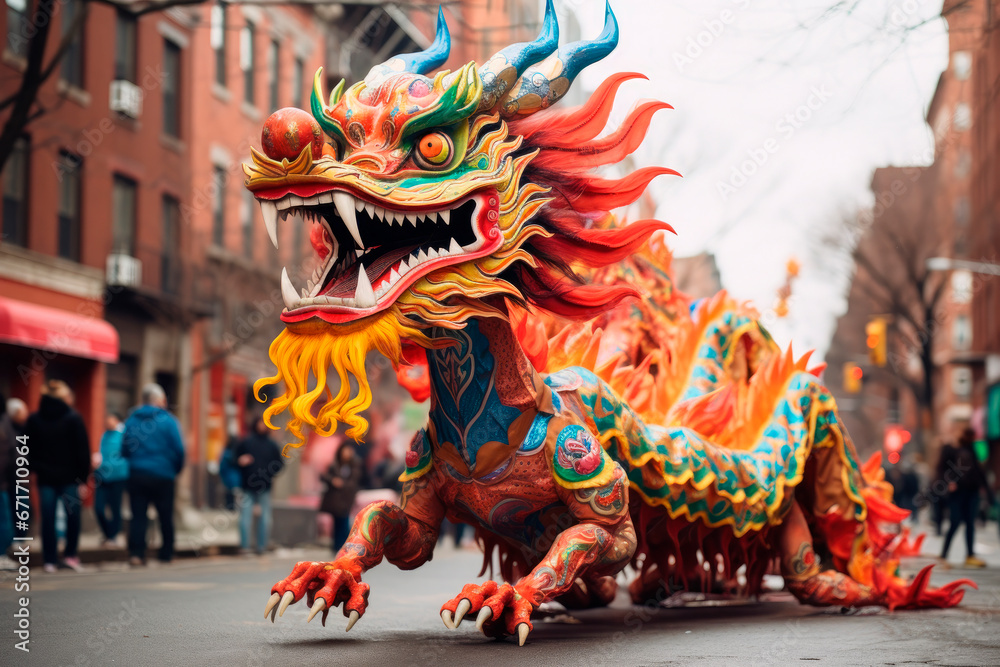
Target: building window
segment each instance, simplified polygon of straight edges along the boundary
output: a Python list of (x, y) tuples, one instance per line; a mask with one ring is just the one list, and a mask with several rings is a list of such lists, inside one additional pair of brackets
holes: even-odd
[[(77, 88), (83, 88), (83, 65), (84, 53), (83, 46), (84, 26), (80, 26), (70, 42), (61, 63), (61, 78), (68, 84)], [(77, 16), (84, 10), (80, 0), (70, 0), (63, 5), (62, 26), (62, 35), (68, 34)]]
[(20, 137), (15, 143), (4, 169), (3, 178), (3, 215), (2, 242), (18, 245), (23, 247), (27, 245), (28, 157), (29, 151), (29, 140), (25, 137)]
[(294, 66), (292, 82), (292, 106), (299, 108), (303, 108), (303, 96), (304, 64), (301, 58), (296, 57), (294, 61)]
[(244, 90), (245, 94), (244, 98), (247, 103), (253, 105), (255, 100), (254, 79), (254, 57), (255, 25), (247, 20), (241, 34), (241, 38), (240, 67), (244, 74)]
[(972, 339), (972, 329), (970, 317), (965, 314), (958, 314), (953, 321), (953, 348), (957, 351), (966, 351), (971, 349)]
[(226, 73), (227, 18), (227, 6), (223, 3), (218, 3), (211, 8), (211, 16), (210, 41), (215, 57), (215, 82), (225, 88), (227, 84)]
[(952, 68), (953, 74), (957, 80), (961, 81), (969, 78), (971, 72), (972, 62), (972, 57), (969, 51), (958, 51), (952, 54)]
[(117, 15), (116, 26), (115, 79), (136, 82), (137, 36), (137, 21), (135, 16), (120, 10)]
[(115, 174), (113, 181), (112, 209), (112, 253), (134, 256), (135, 252), (135, 231), (137, 188), (135, 181), (124, 176)]
[(971, 128), (972, 122), (971, 111), (969, 105), (964, 102), (960, 102), (956, 107), (953, 120), (954, 128), (959, 131), (965, 131)]
[(180, 280), (179, 262), (180, 254), (180, 204), (177, 199), (169, 195), (164, 195), (162, 201), (162, 213), (163, 247), (161, 262), (161, 287), (165, 292), (174, 293), (178, 291)]
[(172, 137), (180, 137), (180, 100), (181, 50), (179, 46), (169, 40), (164, 40), (163, 77), (163, 133)]
[(269, 108), (272, 112), (279, 107), (279, 100), (278, 95), (280, 67), (279, 54), (280, 56), (279, 45), (276, 40), (272, 40), (270, 44), (269, 53), (269, 74), (270, 78), (269, 95)]
[(243, 188), (243, 200), (241, 210), (241, 226), (243, 250), (246, 257), (252, 259), (253, 255), (254, 208), (254, 196), (247, 190)]
[(7, 39), (6, 48), (12, 54), (23, 58), (27, 56), (28, 47), (31, 31), (30, 21), (28, 15), (28, 0), (6, 0), (7, 8)]
[(60, 257), (76, 261), (80, 260), (80, 232), (81, 228), (80, 213), (81, 182), (82, 161), (80, 157), (67, 152), (61, 152), (58, 166), (59, 196), (58, 219), (58, 253)]
[(213, 172), (213, 178), (215, 194), (213, 213), (213, 242), (216, 246), (223, 247), (224, 243), (225, 229), (224, 225), (225, 221), (224, 214), (225, 207), (226, 177), (226, 173), (224, 167), (216, 166)]
[(970, 397), (972, 392), (972, 372), (968, 367), (960, 366), (956, 366), (951, 369), (951, 378), (952, 392), (957, 398), (966, 399)]

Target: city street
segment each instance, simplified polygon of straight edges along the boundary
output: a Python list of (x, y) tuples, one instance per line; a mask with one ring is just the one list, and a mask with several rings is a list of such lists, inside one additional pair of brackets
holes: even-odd
[[(83, 574), (63, 572), (47, 576), (34, 568), (31, 585), (31, 652), (26, 662), (17, 652), (5, 646), (0, 663), (50, 665), (404, 665), (510, 664), (514, 660), (546, 665), (789, 664), (803, 661), (858, 665), (918, 663), (940, 665), (996, 664), (1000, 658), (1000, 555), (996, 546), (995, 525), (990, 525), (982, 550), (991, 567), (980, 572), (956, 568), (935, 575), (935, 584), (967, 575), (980, 584), (957, 609), (891, 613), (872, 608), (851, 614), (805, 607), (779, 593), (772, 601), (731, 607), (694, 607), (650, 610), (631, 606), (621, 595), (612, 608), (538, 620), (526, 646), (486, 639), (468, 622), (455, 632), (445, 628), (437, 615), (441, 603), (475, 578), (480, 562), (479, 552), (443, 547), (432, 562), (411, 573), (383, 564), (364, 577), (372, 588), (369, 611), (347, 635), (343, 616), (332, 612), (324, 629), (317, 618), (307, 626), (305, 606), (295, 605), (274, 625), (262, 618), (269, 587), (300, 558), (325, 558), (322, 551), (290, 553), (258, 559), (223, 557), (188, 560), (164, 567), (128, 570), (120, 565)], [(11, 609), (12, 585), (8, 575), (0, 596), (4, 609)], [(919, 557), (904, 564), (907, 575), (929, 559)], [(928, 552), (938, 548), (939, 541), (928, 537)], [(958, 544), (951, 557), (958, 564)]]

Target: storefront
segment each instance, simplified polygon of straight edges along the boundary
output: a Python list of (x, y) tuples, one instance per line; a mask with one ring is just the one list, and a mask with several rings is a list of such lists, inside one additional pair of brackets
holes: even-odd
[(0, 391), (4, 396), (22, 398), (32, 410), (37, 408), (44, 382), (49, 379), (65, 380), (75, 392), (75, 407), (82, 415), (89, 431), (92, 449), (97, 449), (104, 422), (105, 408), (106, 365), (118, 362), (119, 340), (116, 329), (102, 318), (103, 310), (99, 301), (79, 299), (71, 311), (3, 296), (0, 300), (0, 363)]

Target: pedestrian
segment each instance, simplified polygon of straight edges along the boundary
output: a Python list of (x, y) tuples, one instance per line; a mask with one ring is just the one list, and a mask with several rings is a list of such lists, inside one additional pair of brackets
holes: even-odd
[(946, 562), (951, 543), (960, 526), (964, 523), (967, 554), (965, 567), (985, 568), (986, 563), (974, 555), (975, 524), (980, 504), (980, 491), (985, 490), (991, 506), (995, 500), (974, 450), (974, 431), (970, 428), (965, 428), (959, 438), (958, 445), (939, 459), (938, 476), (948, 484), (949, 526), (942, 549), (941, 560)]
[(264, 422), (262, 417), (257, 417), (249, 435), (237, 445), (235, 454), (241, 477), (240, 522), (241, 548), (245, 554), (250, 551), (250, 534), (254, 505), (259, 506), (260, 513), (257, 525), (256, 538), (256, 554), (263, 554), (269, 543), (272, 513), (270, 499), (271, 486), (274, 478), (284, 466), (284, 462), (279, 445), (269, 437), (270, 430)]
[(361, 480), (363, 463), (356, 453), (352, 444), (345, 442), (338, 449), (332, 462), (325, 473), (321, 474), (321, 480), (324, 484), (324, 492), (320, 506), (320, 512), (333, 515), (333, 531), (332, 548), (335, 555), (346, 542), (350, 529), (349, 517)]
[(24, 435), (29, 414), (29, 410), (27, 404), (22, 400), (18, 398), (11, 398), (6, 401), (6, 412), (9, 417), (15, 432), (16, 436)]
[(129, 561), (132, 566), (144, 565), (147, 545), (148, 508), (151, 503), (155, 507), (161, 530), (162, 542), (158, 555), (160, 561), (166, 563), (172, 561), (174, 548), (174, 531), (173, 514), (176, 479), (183, 467), (185, 454), (179, 426), (175, 417), (168, 411), (165, 392), (159, 384), (151, 383), (143, 387), (141, 394), (142, 405), (126, 419), (122, 442), (122, 455), (129, 463), (129, 475), (127, 487), (132, 518), (128, 535)]
[[(17, 570), (17, 563), (6, 554), (13, 541), (14, 527), (12, 509), (13, 486), (10, 482), (15, 461), (15, 449), (17, 445), (15, 430), (8, 414), (4, 411), (0, 416), (0, 570)], [(1, 396), (0, 398), (0, 405), (4, 404)]]
[(106, 419), (106, 429), (100, 444), (100, 463), (94, 474), (96, 486), (94, 510), (101, 530), (104, 536), (103, 546), (113, 548), (120, 546), (117, 541), (122, 522), (122, 501), (129, 474), (129, 464), (122, 454), (122, 444), (124, 425), (120, 415), (111, 412)]
[(939, 450), (938, 464), (935, 473), (934, 480), (930, 486), (932, 507), (932, 518), (937, 536), (943, 536), (943, 525), (948, 507), (948, 492), (949, 482), (943, 477), (947, 470), (947, 463), (955, 458), (956, 447), (950, 443), (943, 443)]
[(233, 433), (229, 438), (219, 461), (219, 477), (225, 489), (224, 506), (226, 510), (231, 511), (236, 510), (235, 494), (241, 486), (242, 478), (239, 467), (236, 462), (236, 450), (239, 440)]
[[(29, 414), (29, 410), (25, 402), (18, 398), (11, 398), (6, 401), (5, 410), (10, 420), (15, 438), (24, 435)], [(16, 467), (11, 465), (8, 476), (5, 480), (11, 496), (9, 518), (11, 525), (15, 526), (14, 534), (19, 537), (25, 537), (28, 533), (27, 526), (31, 525), (30, 508), (21, 510), (29, 512), (29, 516), (23, 523), (24, 528), (17, 528), (17, 511), (13, 498), (16, 494)]]
[(29, 416), (25, 431), (31, 451), (31, 467), (36, 475), (40, 495), (44, 572), (55, 572), (59, 565), (56, 523), (57, 503), (62, 502), (66, 515), (65, 545), (62, 564), (76, 571), (82, 570), (78, 556), (78, 548), (81, 526), (81, 496), (90, 472), (90, 451), (88, 430), (80, 414), (73, 409), (74, 395), (68, 385), (60, 380), (49, 380), (44, 387), (38, 411)]

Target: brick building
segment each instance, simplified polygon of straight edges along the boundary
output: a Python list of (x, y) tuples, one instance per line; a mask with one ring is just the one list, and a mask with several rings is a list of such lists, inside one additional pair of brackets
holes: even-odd
[[(858, 251), (868, 250), (884, 262), (884, 270), (859, 268), (849, 294), (848, 311), (840, 320), (828, 358), (836, 374), (847, 362), (861, 365), (865, 377), (861, 393), (850, 395), (838, 386), (848, 427), (878, 442), (887, 423), (899, 423), (912, 432), (921, 431), (932, 436), (925, 443), (916, 438), (911, 449), (934, 461), (938, 443), (955, 439), (957, 430), (974, 422), (983, 401), (983, 381), (988, 358), (981, 331), (991, 317), (979, 303), (987, 292), (980, 278), (966, 270), (953, 270), (952, 261), (976, 260), (987, 246), (983, 236), (991, 234), (981, 212), (987, 205), (976, 202), (976, 194), (996, 197), (995, 188), (979, 184), (991, 151), (983, 129), (996, 121), (984, 99), (978, 71), (989, 36), (990, 1), (945, 2), (942, 12), (949, 25), (949, 64), (942, 73), (926, 115), (934, 138), (933, 163), (928, 167), (889, 167), (876, 170), (871, 183), (876, 205), (861, 221), (864, 232)], [(883, 369), (868, 363), (864, 325), (876, 316), (886, 316), (889, 329), (889, 365)], [(906, 284), (917, 287), (932, 310), (906, 319), (897, 306), (886, 305), (888, 296), (912, 302), (919, 312), (919, 300)], [(929, 382), (922, 387), (921, 362), (932, 365)], [(933, 403), (921, 412), (919, 396), (930, 391)], [(941, 261), (927, 263), (931, 258), (945, 258), (950, 269), (941, 271)], [(924, 340), (932, 341), (927, 350), (921, 349)]]
[[(981, 44), (973, 55), (973, 77), (977, 114), (973, 130), (976, 148), (972, 155), (971, 181), (972, 222), (969, 233), (971, 247), (975, 249), (970, 259), (1000, 266), (1000, 118), (997, 113), (997, 104), (1000, 97), (1000, 0), (987, 0), (985, 24)], [(1000, 447), (1000, 275), (976, 274), (972, 289), (973, 347), (985, 360), (974, 379), (974, 389), (982, 406), (984, 432), (995, 453)], [(993, 467), (1000, 474), (1000, 456), (994, 456)]]

